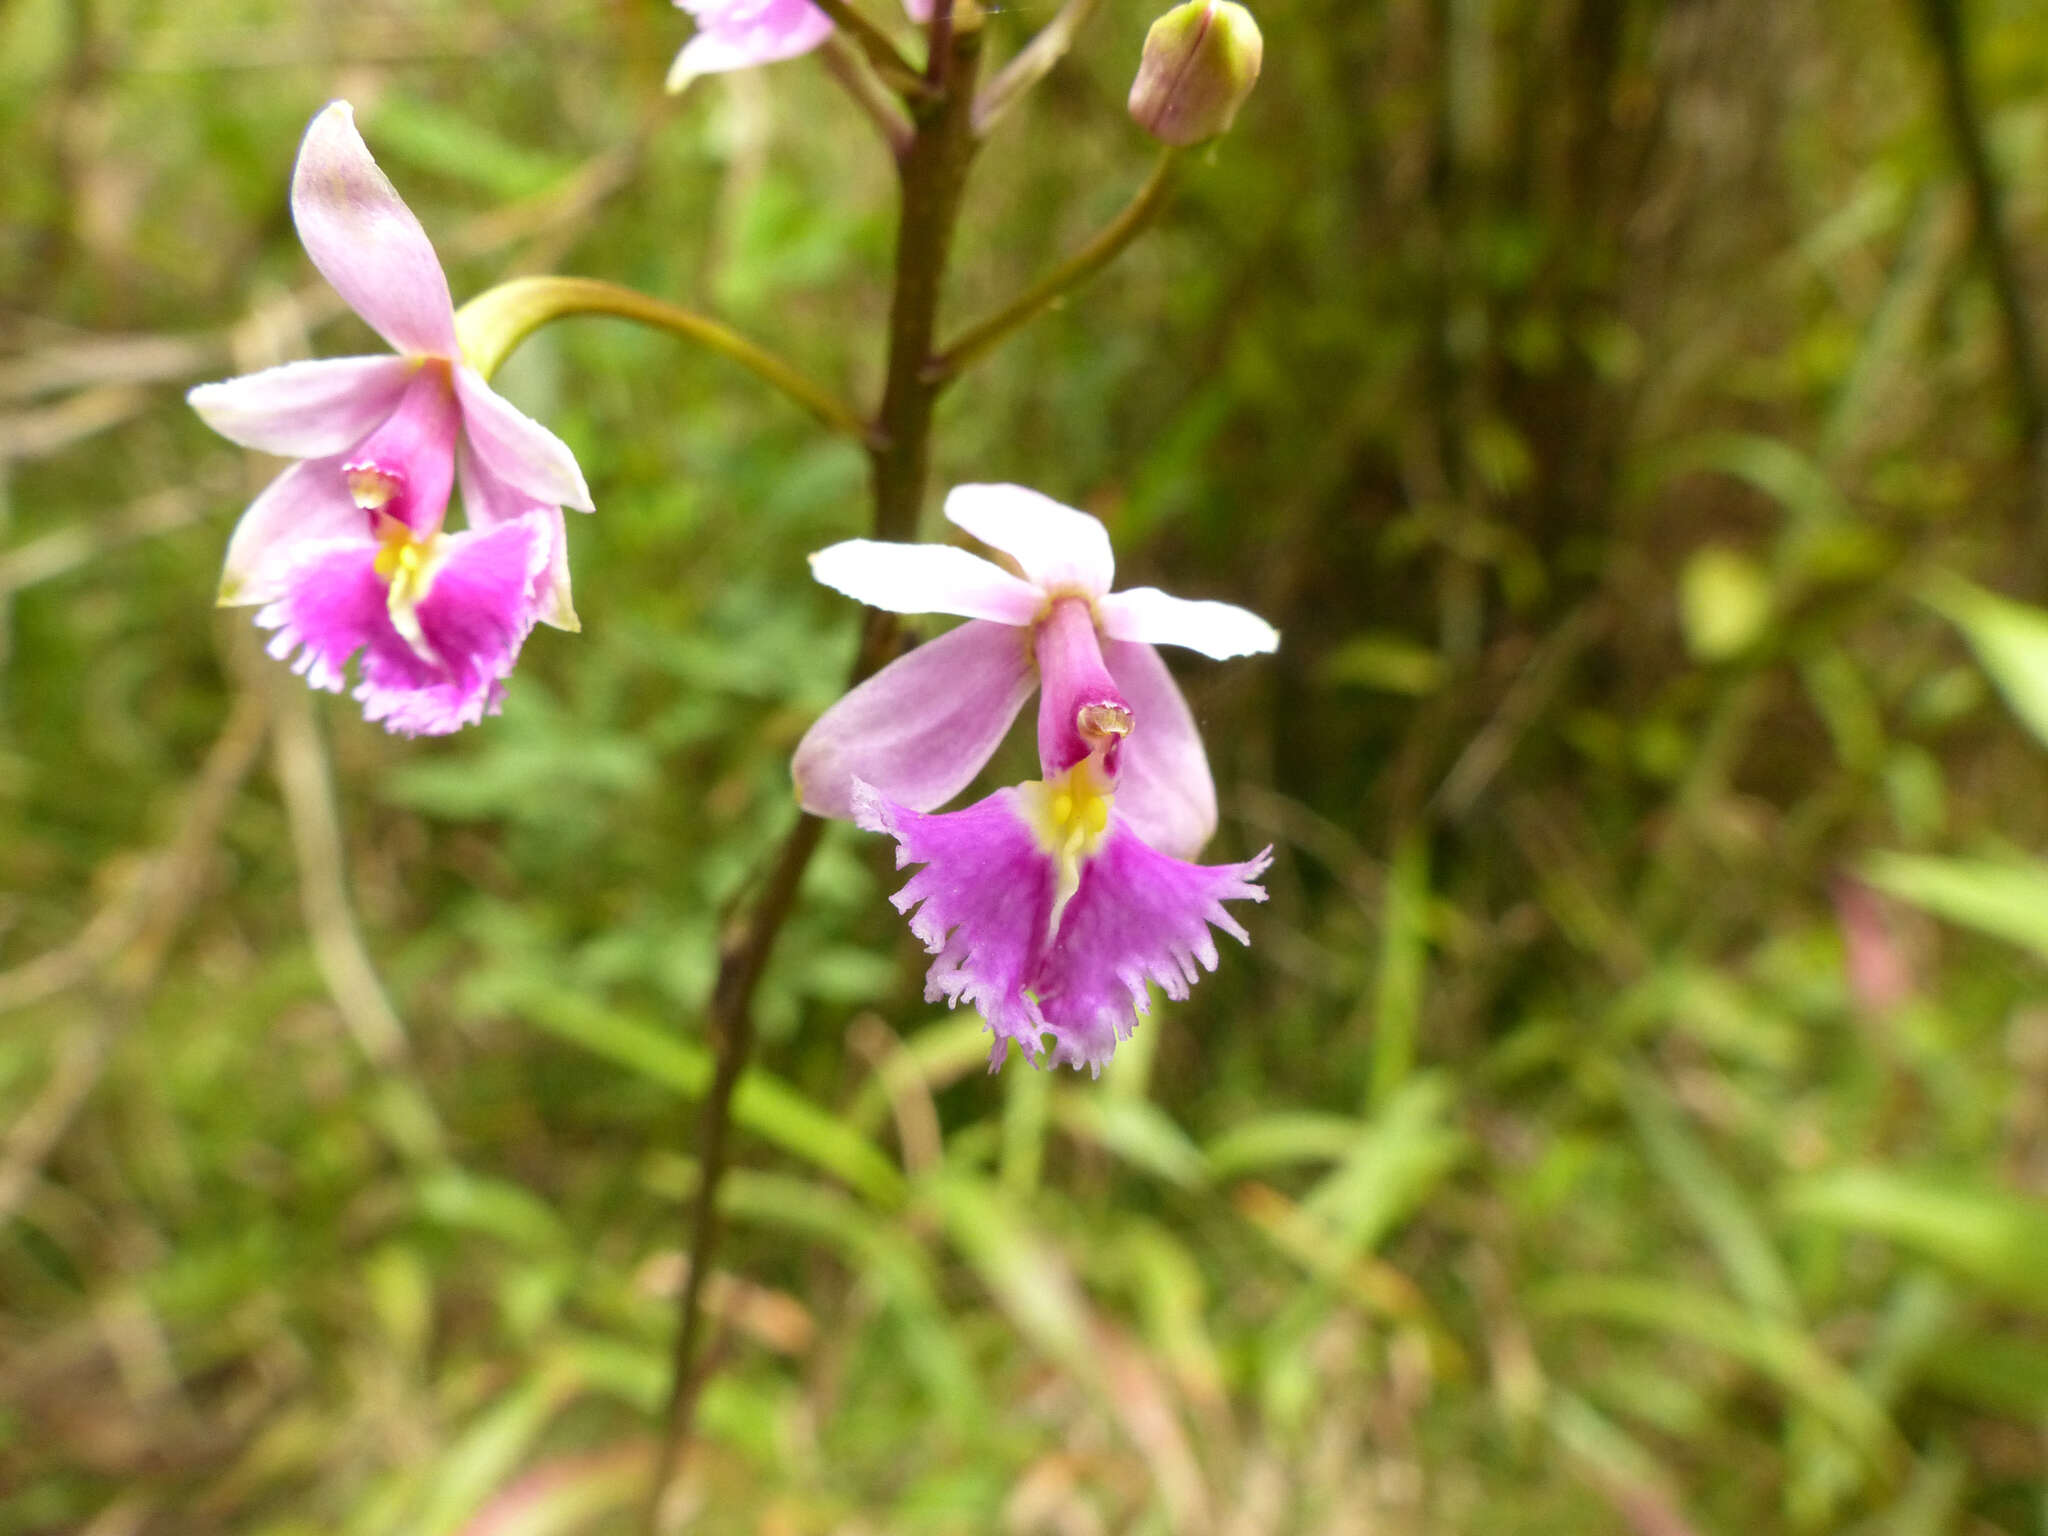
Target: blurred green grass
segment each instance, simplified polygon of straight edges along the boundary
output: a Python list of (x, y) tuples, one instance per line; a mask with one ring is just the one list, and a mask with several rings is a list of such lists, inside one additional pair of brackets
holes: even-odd
[[(2041, 619), (1982, 598), (2043, 599), (2043, 509), (1915, 10), (1891, 0), (1302, 3), (1266, 11), (1267, 79), (1153, 237), (965, 383), (942, 411), (936, 480), (1021, 479), (1106, 518), (1129, 578), (1253, 605), (1286, 634), (1272, 663), (1180, 666), (1225, 794), (1219, 857), (1280, 846), (1250, 950), (1145, 1025), (1101, 1081), (983, 1070), (975, 1022), (928, 1008), (874, 840), (832, 832), (766, 982), (715, 1304), (723, 1337), (685, 1502), (707, 1532), (2048, 1532), (2048, 997), (2035, 901), (2048, 842)], [(582, 635), (534, 637), (502, 718), (450, 742), (395, 742), (260, 658), (245, 617), (208, 606), (228, 526), (265, 475), (189, 416), (181, 389), (282, 356), (360, 347), (293, 240), (283, 190), (305, 119), (341, 93), (469, 294), (509, 271), (573, 270), (705, 305), (857, 395), (875, 388), (893, 202), (885, 159), (813, 60), (660, 97), (685, 21), (654, 1), (312, 8), (251, 1), (13, 0), (0, 20), (0, 272), (0, 1530), (380, 1532), (625, 1529), (660, 1401), (718, 918), (790, 813), (786, 755), (844, 674), (854, 615), (807, 580), (803, 553), (862, 528), (862, 461), (721, 362), (605, 322), (559, 326), (521, 350), (501, 382), (578, 449), (601, 512), (571, 526)], [(985, 154), (948, 302), (956, 323), (995, 304), (1115, 212), (1150, 160), (1120, 106), (1148, 13), (1117, 3)], [(1977, 80), (2028, 293), (2048, 303), (2048, 35), (2025, 0), (1969, 7)], [(993, 16), (1005, 50), (1051, 14), (1031, 3)]]

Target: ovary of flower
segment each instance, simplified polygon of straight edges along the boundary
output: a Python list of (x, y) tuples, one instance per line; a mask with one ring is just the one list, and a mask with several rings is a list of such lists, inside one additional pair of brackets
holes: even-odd
[[(244, 446), (296, 459), (247, 509), (230, 540), (218, 600), (260, 606), (258, 616), (314, 685), (339, 689), (352, 656), (364, 655), (358, 696), (371, 717), (403, 732), (447, 732), (495, 710), (521, 642), (536, 621), (575, 630), (562, 508), (591, 509), (589, 494), (573, 454), (559, 439), (499, 396), (462, 354), (446, 277), (422, 228), (370, 156), (346, 102), (333, 102), (311, 122), (294, 168), (290, 205), (308, 256), (346, 302), (392, 346), (395, 354), (292, 363), (190, 391), (189, 401), (211, 427)], [(394, 523), (422, 550), (399, 582), (377, 568)], [(459, 478), (468, 527), (459, 534), (442, 533), (450, 495)], [(394, 659), (400, 641), (413, 663)]]

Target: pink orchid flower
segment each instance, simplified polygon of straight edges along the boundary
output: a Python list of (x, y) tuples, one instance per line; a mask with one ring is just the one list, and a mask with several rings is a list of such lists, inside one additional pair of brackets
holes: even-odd
[[(819, 581), (879, 609), (962, 614), (971, 621), (889, 665), (828, 710), (800, 743), (792, 770), (804, 808), (895, 837), (899, 866), (925, 865), (892, 899), (934, 958), (925, 997), (973, 1004), (995, 1034), (996, 1065), (1013, 1040), (1033, 1054), (1049, 1031), (1052, 1060), (1098, 1070), (1149, 1007), (1149, 982), (1177, 1001), (1218, 958), (1210, 927), (1248, 941), (1222, 902), (1265, 899), (1254, 880), (1270, 863), (1270, 849), (1243, 863), (1207, 867), (1188, 862), (1216, 829), (1215, 787), (1190, 710), (1153, 645), (1180, 644), (1220, 659), (1276, 649), (1278, 634), (1259, 617), (1227, 603), (1186, 601), (1148, 587), (1112, 593), (1113, 555), (1100, 522), (1019, 486), (983, 485), (957, 487), (944, 507), (949, 520), (1014, 560), (1022, 576), (952, 546), (847, 541), (811, 557)], [(1036, 687), (1041, 779), (1003, 789), (958, 812), (933, 814), (983, 767)]]
[[(794, 58), (818, 48), (834, 30), (834, 22), (807, 0), (674, 0), (677, 5), (691, 13), (699, 30), (673, 62), (666, 82), (669, 92), (680, 92), (696, 78)], [(905, 0), (905, 9), (912, 19), (921, 23), (929, 19), (931, 0)]]
[[(276, 632), (268, 648), (319, 688), (340, 692), (350, 659), (361, 655), (356, 693), (368, 717), (404, 734), (445, 734), (497, 711), (520, 647), (536, 621), (575, 630), (562, 507), (592, 508), (584, 477), (567, 445), (498, 395), (463, 357), (446, 277), (422, 228), (373, 160), (345, 102), (335, 101), (313, 119), (298, 155), (290, 194), (294, 219), (308, 255), (338, 293), (399, 355), (303, 361), (191, 390), (188, 400), (213, 429), (245, 446), (296, 459), (246, 510), (229, 544), (220, 593), (224, 605), (261, 604), (256, 622)], [(450, 491), (459, 477), (469, 527), (460, 533), (443, 531)]]

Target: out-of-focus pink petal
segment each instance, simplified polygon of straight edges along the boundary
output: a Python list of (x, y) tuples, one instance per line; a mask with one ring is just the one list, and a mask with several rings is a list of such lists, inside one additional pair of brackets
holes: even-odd
[(388, 588), (374, 567), (380, 546), (374, 541), (335, 541), (303, 548), (293, 562), (279, 596), (257, 614), (257, 623), (274, 631), (270, 654), (285, 659), (315, 687), (340, 692), (349, 660), (361, 656), (355, 697), (364, 703), (366, 717), (402, 734), (443, 734), (496, 712), (504, 695), (503, 683), (532, 624), (534, 576), (547, 562), (547, 527), (537, 519), (507, 525), (488, 534), (466, 533), (447, 537), (430, 587), (414, 614), (431, 660), (412, 647), (391, 621)]
[(920, 24), (929, 22), (932, 11), (931, 0), (904, 0), (904, 9), (912, 20)]
[(1013, 557), (1029, 580), (1045, 593), (1071, 592), (1097, 599), (1108, 592), (1114, 575), (1114, 560), (1106, 529), (1092, 515), (1067, 507), (1029, 488), (1010, 484), (969, 484), (956, 487), (946, 496), (944, 515), (976, 539)]
[(548, 505), (590, 511), (593, 505), (583, 475), (571, 450), (548, 429), (521, 412), (493, 390), (476, 370), (465, 365), (455, 369), (455, 388), (462, 405), (464, 430), (477, 458), (508, 485)]
[(960, 792), (987, 762), (1035, 685), (1024, 634), (1007, 625), (972, 621), (914, 649), (841, 698), (812, 726), (798, 746), (792, 766), (799, 802), (811, 814), (852, 819), (854, 782), (863, 780), (888, 800), (914, 811), (932, 811)]
[(925, 988), (926, 1001), (966, 1002), (978, 1010), (997, 1038), (992, 1066), (1001, 1064), (1007, 1041), (1014, 1040), (1035, 1056), (1046, 1021), (1026, 989), (1044, 944), (1054, 895), (1055, 867), (1018, 810), (1018, 791), (1006, 788), (958, 812), (926, 816), (889, 801), (865, 783), (856, 783), (851, 797), (857, 825), (898, 840), (897, 866), (924, 865), (891, 899), (898, 911), (909, 914), (912, 931), (934, 957)]
[(1111, 594), (1097, 602), (1097, 615), (1104, 634), (1111, 639), (1187, 647), (1218, 660), (1277, 650), (1280, 635), (1269, 623), (1242, 607), (1217, 601), (1180, 599), (1156, 588), (1144, 587)]
[(1917, 983), (1911, 956), (1895, 931), (1885, 899), (1869, 886), (1843, 875), (1832, 882), (1831, 893), (1842, 938), (1850, 995), (1860, 1007), (1875, 1016), (1893, 1012), (1912, 999)]
[(293, 362), (222, 382), (197, 386), (188, 392), (187, 401), (212, 429), (240, 445), (283, 456), (307, 458), (340, 453), (362, 440), (395, 409), (413, 375), (414, 364), (402, 357), (375, 356)]
[(1154, 849), (1173, 858), (1192, 859), (1215, 832), (1218, 816), (1215, 788), (1201, 738), (1185, 698), (1155, 649), (1143, 643), (1112, 641), (1104, 646), (1104, 657), (1134, 716), (1134, 728), (1122, 748), (1115, 803), (1116, 816)]
[(369, 520), (348, 495), (338, 455), (294, 463), (273, 480), (244, 513), (232, 535), (225, 560), (218, 601), (229, 606), (270, 602), (279, 595), (285, 571), (304, 546), (350, 539), (375, 552)]
[(573, 606), (565, 520), (560, 508), (537, 500), (507, 484), (479, 461), (474, 452), (466, 448), (457, 457), (466, 520), (472, 529), (484, 532), (519, 518), (531, 516), (546, 519), (550, 530), (551, 550), (547, 566), (537, 579), (538, 621), (574, 633), (582, 628)]
[(1031, 624), (1044, 600), (1037, 589), (987, 561), (953, 546), (852, 540), (833, 545), (808, 557), (816, 580), (871, 607), (902, 613), (943, 613), (1019, 626)]
[(1156, 984), (1173, 1000), (1184, 1000), (1203, 970), (1214, 971), (1218, 958), (1211, 925), (1248, 944), (1248, 935), (1221, 904), (1230, 900), (1264, 901), (1264, 889), (1252, 883), (1270, 863), (1270, 849), (1243, 863), (1207, 867), (1177, 860), (1153, 849), (1117, 817), (1098, 853), (1083, 865), (1079, 887), (1063, 912), (1058, 931), (1028, 980), (1046, 1025), (1055, 1035), (1054, 1060), (1098, 1070), (1149, 1009), (1147, 982)]
[(819, 46), (834, 29), (830, 19), (805, 0), (677, 0), (695, 19), (700, 30), (678, 55), (665, 82), (670, 93), (681, 91), (696, 77), (785, 60), (806, 53)]
[(349, 103), (336, 100), (316, 115), (303, 141), (293, 178), (292, 209), (301, 239), (312, 261), (349, 306), (401, 353), (449, 358), (459, 357), (450, 294), (444, 272), (420, 224), (376, 164), (355, 125)]

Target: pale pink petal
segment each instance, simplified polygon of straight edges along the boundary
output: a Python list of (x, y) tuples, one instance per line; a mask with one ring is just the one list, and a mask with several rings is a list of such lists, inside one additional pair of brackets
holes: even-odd
[(590, 511), (593, 505), (583, 475), (572, 452), (559, 438), (498, 395), (475, 369), (463, 365), (455, 371), (456, 392), (461, 401), (465, 433), (479, 461), (510, 486), (548, 505)]
[(568, 560), (567, 533), (561, 508), (538, 501), (508, 485), (488, 469), (466, 447), (457, 457), (466, 520), (471, 529), (484, 532), (521, 517), (534, 516), (547, 520), (551, 534), (551, 550), (548, 565), (537, 580), (538, 621), (572, 633), (582, 628), (574, 609)]
[(834, 29), (830, 19), (805, 0), (678, 0), (678, 5), (692, 13), (700, 30), (675, 59), (665, 83), (670, 92), (682, 91), (694, 78), (793, 58), (819, 46)]
[(1149, 1009), (1148, 983), (1157, 985), (1172, 1000), (1184, 1000), (1203, 970), (1213, 971), (1219, 961), (1211, 925), (1245, 943), (1249, 936), (1221, 904), (1230, 900), (1264, 901), (1265, 891), (1251, 882), (1270, 864), (1270, 849), (1241, 864), (1202, 866), (1177, 860), (1151, 848), (1116, 814), (1100, 850), (1082, 866), (1080, 884), (1061, 917), (1058, 931), (1028, 979), (1045, 1023), (1055, 1036), (1054, 1060), (1098, 1070)]
[(1279, 633), (1266, 621), (1242, 607), (1217, 601), (1180, 599), (1156, 588), (1144, 587), (1111, 594), (1097, 602), (1097, 615), (1104, 634), (1110, 639), (1182, 646), (1220, 660), (1277, 650)]
[(927, 974), (925, 1000), (975, 1006), (996, 1036), (992, 1066), (1001, 1064), (1008, 1040), (1014, 1040), (1035, 1056), (1045, 1021), (1026, 989), (1045, 943), (1054, 893), (1056, 869), (1018, 809), (1018, 791), (1006, 788), (958, 812), (926, 816), (889, 801), (865, 783), (856, 783), (851, 796), (856, 824), (898, 840), (897, 866), (925, 865), (891, 900), (934, 960)]
[(931, 0), (904, 0), (904, 9), (912, 20), (920, 24), (930, 21), (932, 9)]
[(854, 781), (865, 781), (887, 799), (917, 812), (935, 809), (963, 790), (990, 758), (1035, 685), (1025, 636), (1008, 625), (972, 621), (920, 646), (888, 666), (833, 704), (800, 741), (791, 767), (801, 806), (814, 815), (851, 819)]
[(341, 453), (363, 439), (395, 409), (413, 375), (414, 365), (405, 358), (382, 355), (293, 362), (222, 382), (197, 386), (188, 392), (187, 401), (212, 429), (240, 445), (283, 456), (307, 458)]
[(943, 613), (1019, 626), (1030, 625), (1043, 602), (1038, 590), (989, 562), (953, 546), (852, 540), (833, 545), (808, 557), (816, 580), (871, 607), (902, 613)]
[(284, 572), (306, 545), (351, 539), (375, 552), (368, 516), (357, 507), (348, 492), (341, 467), (341, 455), (298, 462), (287, 468), (261, 493), (240, 518), (228, 545), (218, 599), (224, 605), (267, 603), (279, 595)]
[(302, 242), (315, 265), (350, 307), (401, 353), (451, 358), (459, 356), (449, 290), (444, 272), (420, 224), (375, 163), (356, 128), (349, 103), (336, 100), (315, 117), (303, 141), (293, 178), (292, 209)]
[(1108, 592), (1114, 573), (1114, 560), (1106, 530), (1094, 516), (1067, 507), (1035, 491), (1012, 484), (971, 484), (955, 487), (944, 502), (944, 516), (978, 540), (1011, 556), (1031, 582), (1046, 593), (1071, 592), (1097, 599)]
[(1122, 747), (1115, 801), (1116, 815), (1154, 849), (1175, 858), (1192, 859), (1213, 835), (1218, 821), (1216, 794), (1202, 741), (1185, 698), (1155, 649), (1142, 643), (1112, 641), (1104, 646), (1104, 658), (1134, 717), (1133, 731)]

